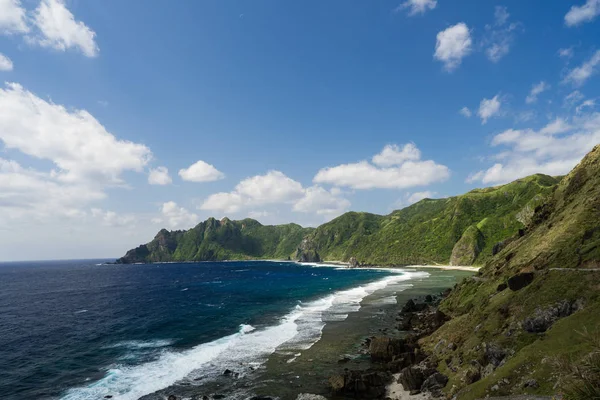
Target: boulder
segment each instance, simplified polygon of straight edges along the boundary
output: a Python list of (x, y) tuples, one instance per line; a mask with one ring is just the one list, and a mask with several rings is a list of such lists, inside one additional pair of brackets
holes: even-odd
[(513, 291), (517, 291), (529, 285), (533, 281), (534, 277), (534, 272), (524, 272), (526, 273), (521, 273), (514, 275), (508, 279), (508, 287)]
[(502, 283), (497, 286), (497, 292), (501, 292), (507, 289), (508, 288), (508, 284), (506, 283)]
[(362, 399), (375, 399), (383, 397), (385, 394), (387, 384), (391, 376), (388, 372), (374, 371), (348, 371), (343, 375), (338, 375), (334, 376), (329, 379), (329, 385), (334, 395), (344, 395), (350, 397)]
[(402, 384), (403, 388), (408, 391), (419, 390), (423, 384), (424, 380), (424, 376), (422, 371), (418, 367), (412, 366), (403, 369), (400, 373), (399, 377), (398, 382)]
[(448, 381), (448, 377), (438, 372), (435, 372), (426, 379), (424, 381), (421, 387), (421, 391), (426, 392), (432, 392), (441, 389), (445, 387)]
[(408, 350), (403, 339), (397, 339), (386, 337), (376, 337), (371, 340), (369, 347), (369, 352), (371, 357), (371, 361), (376, 362), (386, 362), (393, 361), (395, 357), (400, 355)]
[(492, 343), (485, 345), (485, 357), (487, 361), (496, 367), (500, 366), (506, 357), (508, 353), (504, 349), (497, 345)]
[(407, 302), (403, 307), (401, 310), (402, 313), (415, 312), (416, 310), (416, 306), (415, 302), (411, 299), (407, 301)]
[(345, 379), (343, 375), (335, 375), (330, 377), (328, 381), (329, 385), (333, 392), (342, 392), (345, 386)]
[(169, 395), (167, 399), (168, 400), (177, 400), (177, 397), (174, 395)]

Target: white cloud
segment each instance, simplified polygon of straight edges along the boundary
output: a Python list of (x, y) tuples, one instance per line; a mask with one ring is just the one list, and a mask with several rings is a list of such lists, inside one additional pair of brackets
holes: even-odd
[(575, 86), (580, 86), (584, 84), (591, 76), (597, 72), (597, 65), (600, 64), (600, 50), (597, 50), (591, 58), (585, 62), (580, 66), (573, 69), (569, 72), (563, 82), (568, 82), (573, 84)]
[(340, 197), (340, 192), (336, 190), (329, 191), (319, 186), (315, 185), (306, 189), (304, 196), (295, 203), (293, 207), (294, 211), (306, 213), (315, 213), (318, 215), (323, 215), (330, 219), (338, 216), (348, 210), (351, 204), (350, 201), (344, 198)]
[(565, 16), (565, 24), (570, 27), (579, 25), (586, 22), (589, 22), (596, 18), (600, 13), (600, 0), (587, 0), (585, 4), (580, 6), (572, 6), (571, 8)]
[(209, 182), (218, 180), (222, 179), (226, 176), (214, 167), (214, 166), (203, 161), (200, 160), (185, 169), (181, 169), (178, 174), (182, 179), (186, 181), (197, 182)]
[(125, 227), (130, 226), (134, 223), (136, 219), (134, 215), (128, 214), (119, 214), (113, 211), (109, 211), (98, 208), (91, 208), (91, 216), (99, 220), (102, 225), (112, 227)]
[(56, 179), (65, 182), (93, 182), (105, 184), (122, 184), (121, 173), (128, 170), (141, 172), (153, 155), (146, 146), (118, 139), (104, 128), (91, 114), (84, 110), (68, 110), (64, 107), (42, 99), (15, 83), (8, 83), (5, 89), (0, 89), (0, 138), (7, 149), (16, 149), (32, 157), (49, 160), (58, 167), (50, 173)]
[(472, 114), (471, 110), (468, 107), (464, 106), (466, 107), (461, 108), (459, 112), (462, 115), (467, 118), (469, 118), (473, 115)]
[(444, 63), (445, 69), (448, 71), (452, 71), (458, 67), (461, 63), (463, 58), (470, 54), (472, 50), (472, 41), (469, 29), (465, 23), (461, 22), (438, 33), (434, 57), (438, 60)]
[(565, 96), (565, 97), (563, 102), (565, 107), (572, 107), (583, 100), (585, 96), (580, 92), (580, 91), (576, 90)]
[(558, 53), (559, 57), (566, 59), (569, 59), (573, 57), (574, 53), (573, 47), (568, 47), (570, 48), (562, 48), (558, 50)]
[(405, 161), (414, 160), (419, 160), (421, 156), (421, 153), (414, 143), (408, 143), (401, 148), (397, 145), (386, 145), (383, 150), (372, 158), (373, 164), (384, 167), (386, 167), (403, 164)]
[(173, 182), (169, 175), (167, 167), (161, 166), (154, 169), (150, 169), (148, 179), (148, 183), (152, 185), (167, 185)]
[(551, 175), (561, 175), (566, 173), (574, 167), (588, 151), (600, 142), (600, 113), (591, 113), (580, 116), (575, 116), (570, 122), (565, 119), (557, 118), (539, 130), (528, 129), (520, 130), (514, 130), (510, 129), (495, 136), (492, 141), (492, 146), (503, 146), (509, 149), (501, 151), (501, 161), (487, 169), (471, 174), (467, 179), (468, 183), (479, 181), (485, 184), (495, 184), (504, 183), (536, 173), (543, 173)]
[(485, 52), (489, 60), (493, 62), (497, 62), (509, 53), (512, 45), (515, 39), (515, 31), (520, 24), (516, 23), (508, 23), (509, 15), (506, 7), (497, 6), (495, 9), (495, 21), (493, 25), (485, 25), (486, 34), (482, 42), (484, 47), (486, 48)]
[(60, 51), (64, 51), (71, 48), (78, 49), (88, 57), (94, 57), (98, 55), (99, 49), (95, 40), (96, 33), (87, 26), (82, 21), (76, 21), (74, 15), (67, 8), (63, 0), (42, 0), (33, 13), (33, 22), (39, 32), (35, 35), (27, 38), (30, 43), (38, 44), (44, 47), (49, 47)]
[(4, 34), (25, 33), (29, 31), (26, 21), (26, 10), (21, 5), (20, 0), (0, 0), (0, 33)]
[(155, 218), (151, 221), (158, 224), (167, 224), (168, 227), (172, 229), (188, 229), (198, 224), (199, 220), (198, 215), (189, 211), (183, 207), (178, 206), (176, 202), (172, 201), (169, 201), (162, 204), (160, 211), (161, 211), (161, 217)]
[(482, 124), (486, 124), (489, 119), (496, 116), (500, 115), (501, 109), (501, 101), (498, 94), (491, 99), (485, 98), (481, 100), (478, 112), (478, 114), (482, 121)]
[(0, 71), (9, 71), (13, 70), (13, 62), (6, 56), (1, 53), (0, 54)]
[(420, 157), (397, 162), (393, 167), (381, 167), (365, 161), (321, 169), (312, 180), (316, 183), (329, 184), (357, 189), (390, 188), (399, 189), (424, 185), (445, 180), (449, 177), (449, 170), (446, 166), (438, 164), (431, 160), (421, 161)]
[(408, 14), (409, 16), (413, 16), (419, 14), (423, 14), (429, 10), (435, 9), (437, 5), (437, 0), (408, 0), (397, 7), (395, 11), (399, 11), (403, 9), (409, 9)]
[(537, 84), (533, 85), (529, 94), (526, 98), (526, 102), (527, 104), (531, 104), (537, 102), (537, 99), (539, 95), (550, 88), (550, 85), (543, 81), (542, 81)]
[(585, 108), (587, 107), (591, 108), (595, 108), (596, 104), (596, 101), (593, 99), (589, 99), (584, 101), (579, 105), (577, 106), (575, 110), (576, 114), (582, 114)]
[(424, 199), (429, 198), (434, 198), (437, 194), (437, 192), (429, 191), (420, 191), (422, 192), (405, 193), (403, 197), (397, 200), (392, 206), (398, 208), (403, 208), (407, 207)]
[(266, 211), (251, 211), (248, 213), (248, 217), (254, 219), (258, 219), (270, 216), (271, 214), (270, 212)]
[(304, 189), (300, 183), (288, 177), (281, 172), (272, 170), (263, 175), (259, 175), (245, 179), (238, 183), (232, 192), (222, 192), (211, 195), (201, 205), (199, 209), (213, 211), (221, 211), (227, 213), (234, 213), (238, 212), (243, 208), (247, 208), (266, 205), (268, 204), (291, 203), (301, 198), (304, 194)]

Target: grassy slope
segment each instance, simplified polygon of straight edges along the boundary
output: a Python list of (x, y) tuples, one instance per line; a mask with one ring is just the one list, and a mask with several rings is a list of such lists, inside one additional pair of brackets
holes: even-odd
[(512, 235), (524, 226), (533, 213), (533, 209), (542, 202), (559, 180), (549, 176), (538, 174), (502, 186), (474, 190), (463, 195), (444, 199), (426, 199), (408, 207), (385, 216), (363, 213), (347, 213), (317, 228), (309, 238), (316, 243), (322, 258), (333, 260), (347, 260), (354, 255), (361, 263), (382, 264), (448, 263), (454, 246), (469, 226), (476, 225), (484, 236), (483, 249), (475, 262), (481, 264), (491, 257), (493, 245)]
[[(553, 365), (553, 359), (561, 356), (577, 358), (589, 350), (580, 331), (598, 332), (600, 325), (600, 272), (584, 270), (600, 267), (600, 146), (597, 146), (557, 187), (546, 203), (538, 209), (524, 237), (514, 239), (496, 256), (489, 260), (479, 273), (479, 279), (463, 281), (442, 304), (443, 310), (454, 317), (424, 342), (424, 346), (437, 355), (440, 370), (451, 378), (445, 390), (453, 394), (458, 392), (458, 399), (477, 399), (489, 394), (497, 395), (523, 393), (532, 394), (554, 394), (557, 390), (555, 386), (560, 374)], [(535, 309), (544, 309), (563, 300), (581, 300), (585, 305), (584, 309), (558, 321), (544, 334), (528, 333), (521, 328), (521, 321), (535, 313)], [(512, 352), (505, 364), (484, 379), (469, 385), (464, 382), (465, 374), (477, 364), (484, 364), (482, 343), (494, 343)], [(505, 290), (498, 293), (496, 287), (518, 272), (536, 272), (536, 277), (532, 284), (518, 291)], [(458, 344), (457, 351), (451, 351), (444, 346), (434, 347), (442, 339)], [(524, 388), (523, 383), (529, 379), (537, 379), (539, 388)], [(510, 384), (502, 384), (502, 379), (507, 379)], [(490, 391), (497, 384), (497, 390)]]
[(284, 259), (293, 255), (303, 237), (311, 232), (313, 228), (303, 228), (296, 224), (291, 224), (272, 226), (261, 225), (258, 221), (250, 219), (239, 221), (232, 221), (226, 218), (220, 221), (213, 218), (209, 219), (186, 231), (171, 231), (161, 230), (152, 242), (129, 251), (125, 257), (118, 261), (125, 262), (189, 261), (222, 260), (261, 258), (279, 258)]

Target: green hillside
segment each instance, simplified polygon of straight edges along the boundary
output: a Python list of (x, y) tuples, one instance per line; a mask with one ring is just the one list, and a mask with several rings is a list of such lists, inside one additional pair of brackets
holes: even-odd
[(388, 265), (397, 264), (424, 264), (435, 263), (448, 264), (454, 247), (464, 234), (475, 229), (479, 231), (477, 243), (480, 247), (475, 257), (463, 259), (480, 265), (491, 257), (494, 245), (517, 232), (529, 222), (534, 210), (552, 191), (559, 179), (544, 175), (538, 174), (500, 186), (474, 190), (459, 196), (442, 199), (426, 199), (386, 216), (350, 212), (318, 227), (309, 237), (323, 259), (347, 261), (353, 255), (360, 263)]
[(481, 264), (491, 257), (494, 246), (501, 248), (501, 242), (529, 223), (535, 209), (554, 189), (560, 179), (538, 174), (501, 186), (473, 190), (463, 195), (442, 199), (426, 199), (385, 216), (367, 213), (349, 212), (315, 229), (301, 227), (295, 224), (265, 226), (252, 219), (238, 221), (209, 219), (186, 231), (173, 231), (161, 230), (151, 242), (130, 251), (117, 262), (124, 263), (170, 261), (193, 261), (262, 258), (293, 258), (308, 261), (330, 260), (347, 261), (354, 256), (360, 264), (396, 265), (411, 264), (452, 263), (464, 265)]
[(530, 394), (555, 394), (562, 391), (566, 399), (593, 399), (600, 394), (600, 361), (599, 355), (600, 304), (600, 146), (597, 146), (556, 188), (546, 202), (537, 207), (522, 235), (513, 235), (499, 253), (488, 261), (475, 278), (463, 281), (441, 305), (442, 310), (454, 318), (423, 342), (424, 346), (432, 353), (440, 371), (451, 378), (445, 389), (460, 400), (525, 393)]
[(294, 255), (302, 239), (314, 229), (304, 228), (296, 224), (290, 224), (274, 226), (266, 226), (253, 219), (246, 219), (239, 221), (233, 221), (226, 218), (219, 220), (210, 218), (187, 231), (169, 231), (162, 229), (151, 242), (140, 246), (127, 252), (125, 256), (117, 260), (117, 263), (137, 263), (179, 261), (196, 261), (270, 258), (285, 259)]

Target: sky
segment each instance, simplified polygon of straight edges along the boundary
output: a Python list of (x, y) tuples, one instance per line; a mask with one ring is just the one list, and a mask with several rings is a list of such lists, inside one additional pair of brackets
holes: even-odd
[(209, 217), (238, 219), (252, 217), (267, 225), (292, 222), (314, 227), (351, 210), (385, 214), (425, 198), (441, 198), (460, 194), (474, 188), (501, 184), (535, 173), (565, 175), (600, 139), (600, 41), (600, 0), (461, 0), (303, 1), (25, 0), (0, 0), (0, 260), (107, 258), (122, 256), (128, 249), (151, 240), (159, 229), (188, 229)]

